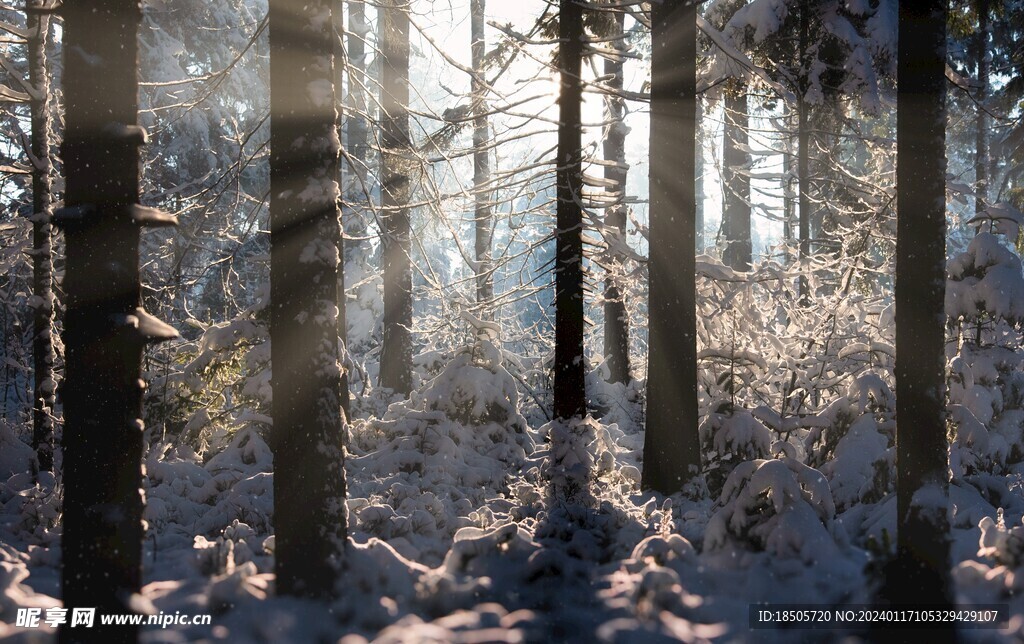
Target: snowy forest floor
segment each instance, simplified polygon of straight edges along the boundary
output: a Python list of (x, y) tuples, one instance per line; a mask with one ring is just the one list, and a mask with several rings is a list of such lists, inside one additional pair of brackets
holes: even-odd
[[(273, 596), (272, 459), (261, 423), (253, 422), (233, 433), (226, 447), (203, 458), (185, 444), (154, 443), (146, 456), (147, 496), (143, 599), (135, 603), (154, 612), (213, 615), (212, 626), (144, 627), (143, 642), (218, 640), (237, 642), (443, 642), (592, 641), (614, 642), (695, 641), (831, 641), (842, 635), (875, 639), (867, 632), (749, 630), (748, 607), (752, 602), (809, 603), (830, 607), (869, 602), (878, 579), (877, 555), (890, 547), (896, 514), (892, 494), (836, 512), (827, 480), (818, 472), (785, 455), (738, 465), (717, 498), (699, 490), (669, 498), (638, 492), (643, 433), (638, 429), (640, 386), (604, 386), (607, 409), (602, 418), (568, 426), (549, 423), (530, 428), (500, 373), (458, 359), (408, 401), (393, 403), (383, 417), (358, 420), (351, 425), (347, 460), (350, 546), (341, 597), (330, 605)], [(1010, 603), (1010, 629), (961, 631), (971, 641), (1018, 641), (1024, 633), (1024, 601), (1015, 592), (1024, 584), (1024, 528), (1024, 470), (1021, 466), (1004, 475), (977, 476), (951, 485), (954, 572), (959, 602)], [(0, 639), (46, 641), (53, 628), (19, 629), (13, 625), (17, 608), (59, 606), (59, 486), (26, 474), (31, 451), (13, 428), (0, 426), (0, 582)]]

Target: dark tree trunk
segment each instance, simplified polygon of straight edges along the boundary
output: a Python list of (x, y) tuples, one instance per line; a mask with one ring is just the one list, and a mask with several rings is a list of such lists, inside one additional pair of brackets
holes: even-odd
[(698, 430), (695, 261), (695, 229), (696, 55), (696, 5), (685, 0), (669, 0), (652, 4), (652, 58), (650, 164), (649, 354), (647, 388), (646, 433), (643, 457), (643, 486), (669, 494), (680, 490), (701, 470)]
[(585, 415), (584, 356), (584, 292), (582, 226), (582, 183), (581, 114), (582, 88), (581, 73), (583, 37), (583, 6), (575, 0), (560, 0), (559, 27), (559, 54), (560, 84), (557, 159), (557, 212), (555, 290), (556, 326), (554, 374), (554, 416), (564, 420)]
[(750, 157), (748, 151), (749, 142), (746, 88), (741, 80), (732, 80), (725, 92), (724, 108), (723, 161), (723, 226), (725, 234), (725, 247), (723, 253), (723, 263), (738, 271), (749, 271), (752, 259), (750, 191), (750, 179), (749, 175)]
[[(617, 244), (626, 244), (627, 208), (624, 200), (628, 167), (625, 160), (625, 147), (626, 129), (624, 123), (624, 100), (619, 95), (623, 89), (623, 58), (606, 58), (604, 62), (604, 74), (609, 77), (608, 88), (613, 94), (606, 98), (608, 130), (604, 141), (605, 179), (612, 183), (611, 197), (616, 203), (608, 208), (605, 221), (607, 235)], [(610, 374), (609, 381), (613, 383), (628, 383), (631, 378), (629, 352), (629, 321), (624, 299), (625, 295), (618, 285), (622, 277), (623, 258), (614, 245), (607, 260), (609, 273), (605, 280), (604, 301), (604, 352)], [(624, 13), (618, 10), (614, 15), (614, 31), (607, 36), (613, 39), (613, 47), (624, 54), (626, 47), (623, 39)]]
[(271, 310), (270, 318), (273, 401), (275, 571), (278, 594), (328, 598), (335, 593), (344, 557), (346, 524), (343, 423), (340, 413), (341, 371), (337, 321), (339, 254), (341, 239), (337, 177), (337, 115), (335, 104), (332, 31), (321, 24), (325, 16), (330, 24), (332, 0), (271, 0), (269, 7), (271, 122), (270, 150)]
[(411, 239), (409, 202), (411, 195), (410, 177), (412, 157), (408, 108), (409, 98), (409, 33), (410, 23), (405, 0), (388, 0), (378, 11), (380, 15), (380, 54), (382, 58), (381, 103), (382, 170), (383, 270), (384, 293), (383, 334), (380, 362), (380, 386), (408, 395), (412, 386), (412, 348), (411, 344), (412, 300)]
[(31, 129), (33, 212), (32, 216), (33, 234), (33, 292), (34, 296), (33, 347), (34, 380), (33, 411), (33, 442), (39, 471), (53, 470), (55, 382), (54, 368), (55, 356), (52, 337), (54, 316), (52, 233), (53, 198), (51, 181), (52, 167), (50, 148), (52, 133), (49, 99), (50, 89), (47, 68), (46, 48), (50, 22), (46, 3), (41, 0), (31, 0), (28, 5), (27, 25), (28, 33), (27, 45), (30, 82), (37, 94), (31, 101)]
[(493, 295), (493, 280), (491, 270), (491, 245), (493, 230), (492, 207), (492, 192), (488, 187), (491, 180), (489, 160), (489, 153), (486, 147), (490, 138), (487, 114), (486, 93), (484, 84), (485, 28), (486, 0), (471, 0), (471, 49), (473, 76), (471, 86), (474, 114), (473, 129), (474, 161), (475, 226), (475, 247), (477, 300), (480, 316), (488, 320), (491, 316), (489, 308)]
[(810, 201), (809, 152), (810, 138), (809, 121), (809, 106), (805, 97), (809, 87), (809, 34), (810, 8), (808, 0), (802, 0), (800, 6), (800, 17), (798, 47), (800, 66), (798, 97), (797, 167), (798, 183), (799, 218), (798, 225), (800, 272), (798, 292), (801, 305), (807, 306), (810, 302), (808, 273), (809, 269), (811, 208)]
[(990, 60), (988, 56), (988, 42), (990, 27), (989, 4), (988, 0), (977, 0), (978, 30), (976, 34), (977, 78), (977, 104), (975, 176), (976, 182), (976, 215), (986, 210), (988, 198), (988, 167), (990, 162), (988, 134), (989, 120), (984, 108), (988, 93), (990, 70)]
[(895, 371), (897, 400), (897, 558), (887, 571), (886, 594), (891, 601), (941, 604), (949, 601), (948, 467), (945, 410), (944, 308), (946, 223), (945, 214), (945, 122), (946, 0), (926, 0), (899, 4), (897, 150), (897, 274), (895, 286), (897, 356)]
[[(173, 217), (138, 205), (139, 146), (145, 142), (145, 133), (137, 124), (137, 33), (141, 17), (139, 0), (99, 0), (63, 4), (64, 90), (66, 105), (65, 135), (62, 152), (66, 177), (65, 207), (55, 214), (55, 222), (66, 230), (65, 290), (67, 306), (65, 321), (66, 374), (62, 390), (65, 418), (63, 437), (64, 507), (62, 590), (65, 607), (96, 607), (99, 614), (132, 612), (127, 600), (140, 589), (143, 497), (141, 493), (143, 444), (141, 359), (144, 343), (176, 337), (176, 332), (141, 309), (139, 266), (139, 226), (174, 224)], [(134, 642), (138, 628), (127, 626), (102, 626), (98, 616), (94, 629), (61, 627), (61, 641)]]

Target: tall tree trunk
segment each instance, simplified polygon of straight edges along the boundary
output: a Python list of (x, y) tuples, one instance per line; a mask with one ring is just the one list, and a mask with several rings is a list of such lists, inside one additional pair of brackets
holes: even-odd
[[(349, 169), (355, 179), (350, 183), (351, 189), (347, 196), (350, 208), (357, 202), (367, 202), (371, 196), (365, 193), (364, 188), (367, 177), (367, 142), (368, 138), (365, 114), (367, 109), (366, 86), (366, 57), (365, 40), (370, 31), (365, 15), (365, 3), (360, 1), (347, 2), (349, 20), (347, 42), (348, 99), (346, 103), (348, 111), (345, 116), (347, 153), (352, 162)], [(366, 223), (364, 218), (360, 215), (354, 232), (361, 235), (365, 233)]]
[(808, 274), (809, 270), (811, 209), (810, 200), (809, 153), (810, 138), (809, 121), (809, 107), (806, 97), (809, 86), (810, 61), (809, 56), (809, 39), (810, 5), (808, 0), (801, 0), (800, 9), (798, 47), (798, 57), (800, 62), (798, 103), (797, 160), (799, 215), (798, 227), (800, 272), (798, 291), (800, 304), (806, 306), (810, 304), (810, 296)]
[(344, 556), (347, 523), (342, 420), (340, 413), (341, 373), (337, 321), (339, 257), (341, 230), (338, 206), (337, 161), (339, 152), (335, 103), (332, 30), (324, 27), (331, 22), (333, 0), (271, 0), (269, 6), (271, 117), (270, 163), (271, 295), (271, 347), (273, 403), (275, 569), (278, 594), (328, 598), (336, 592)]
[(490, 139), (487, 113), (486, 92), (484, 83), (485, 29), (486, 0), (471, 0), (471, 51), (473, 75), (471, 86), (474, 118), (473, 125), (475, 217), (475, 245), (477, 300), (480, 316), (485, 319), (491, 319), (490, 302), (493, 298), (493, 279), (491, 271), (491, 246), (493, 230), (492, 203), (492, 192), (488, 187), (491, 180), (487, 143)]
[(650, 151), (650, 173), (649, 348), (647, 390), (646, 433), (643, 457), (643, 485), (667, 494), (678, 491), (699, 473), (701, 467), (698, 430), (695, 260), (695, 219), (696, 65), (696, 5), (688, 0), (668, 0), (652, 4), (652, 63)]
[(54, 433), (53, 411), (55, 402), (54, 347), (52, 337), (54, 317), (52, 230), (53, 201), (51, 179), (53, 169), (50, 152), (52, 133), (49, 99), (50, 90), (47, 66), (46, 48), (50, 22), (45, 0), (30, 0), (27, 6), (28, 39), (27, 44), (30, 82), (37, 94), (30, 102), (31, 116), (31, 131), (33, 210), (32, 220), (33, 230), (33, 291), (34, 295), (33, 348), (34, 379), (33, 396), (33, 442), (39, 471), (51, 471), (53, 467)]
[[(99, 614), (132, 612), (127, 600), (140, 590), (143, 498), (141, 494), (143, 443), (141, 359), (144, 343), (177, 337), (176, 331), (141, 309), (139, 262), (139, 226), (175, 224), (174, 217), (138, 205), (139, 146), (145, 142), (145, 133), (137, 124), (137, 33), (141, 18), (139, 0), (99, 0), (63, 4), (65, 131), (62, 153), (66, 178), (65, 207), (55, 213), (55, 222), (66, 230), (65, 290), (67, 305), (65, 321), (66, 374), (62, 392), (65, 416), (63, 437), (64, 507), (62, 590), (65, 607), (96, 607)], [(134, 642), (138, 627), (101, 625), (97, 617), (94, 629), (60, 629), (61, 641)]]
[[(628, 167), (625, 158), (625, 141), (627, 130), (624, 123), (624, 100), (620, 95), (623, 89), (623, 58), (606, 58), (604, 62), (604, 74), (609, 77), (608, 88), (613, 94), (606, 98), (608, 130), (604, 141), (605, 177), (614, 187), (610, 188), (611, 196), (617, 203), (608, 208), (605, 221), (608, 234), (614, 241), (608, 261), (609, 273), (605, 280), (604, 301), (604, 354), (610, 371), (609, 381), (613, 383), (627, 383), (631, 379), (629, 353), (629, 321), (623, 292), (619, 287), (624, 262), (615, 245), (626, 244), (627, 208), (624, 200)], [(624, 13), (617, 10), (614, 15), (614, 31), (608, 35), (616, 52), (625, 53), (626, 47), (623, 37)]]
[(560, 0), (558, 53), (560, 74), (559, 116), (556, 186), (557, 190), (555, 294), (556, 322), (554, 377), (554, 416), (563, 420), (582, 416), (586, 413), (584, 375), (584, 294), (582, 221), (582, 133), (581, 116), (582, 86), (583, 6), (576, 0)]
[(976, 185), (976, 214), (982, 213), (986, 208), (988, 200), (988, 183), (989, 151), (988, 130), (989, 124), (988, 115), (985, 110), (985, 104), (988, 94), (990, 70), (989, 48), (988, 41), (990, 29), (989, 0), (977, 0), (978, 28), (975, 38), (977, 62), (977, 82), (978, 86), (976, 95), (977, 105), (975, 173)]
[(749, 271), (752, 258), (750, 190), (749, 168), (750, 164), (746, 86), (742, 80), (734, 79), (725, 91), (724, 109), (723, 160), (723, 227), (725, 231), (725, 248), (723, 252), (723, 263), (738, 271)]
[[(368, 248), (365, 238), (369, 228), (366, 212), (373, 198), (369, 191), (368, 176), (368, 135), (366, 115), (368, 108), (367, 94), (366, 41), (370, 28), (365, 15), (365, 2), (353, 0), (345, 3), (348, 7), (347, 55), (345, 69), (348, 79), (347, 111), (345, 115), (345, 138), (348, 163), (346, 167), (348, 175), (347, 188), (344, 200), (346, 208), (343, 212), (343, 228), (346, 238), (343, 242), (343, 268), (349, 260), (360, 266), (366, 259)], [(339, 308), (342, 318), (339, 323), (348, 348), (347, 325), (347, 295), (343, 289), (339, 294)], [(343, 409), (346, 419), (350, 418), (349, 395), (343, 395)], [(349, 370), (343, 372), (343, 392), (349, 392)], [(342, 286), (345, 277), (342, 269)]]
[(409, 33), (410, 23), (406, 0), (387, 0), (378, 10), (380, 17), (379, 47), (382, 59), (381, 104), (382, 169), (383, 271), (384, 292), (383, 335), (380, 362), (380, 386), (407, 395), (412, 388), (412, 348), (411, 344), (412, 300), (411, 239), (409, 202), (411, 195), (410, 177), (412, 156), (408, 109), (409, 99)]
[(696, 124), (695, 129), (696, 148), (695, 167), (695, 182), (696, 216), (695, 220), (696, 234), (696, 248), (697, 254), (704, 254), (707, 246), (705, 227), (705, 216), (704, 205), (705, 193), (704, 176), (705, 172), (704, 153), (704, 140), (705, 134), (703, 125), (704, 121), (703, 106), (698, 95), (695, 111)]
[(897, 559), (887, 571), (887, 594), (892, 601), (939, 604), (950, 601), (949, 578), (948, 468), (945, 408), (944, 310), (946, 221), (945, 216), (945, 81), (947, 0), (924, 0), (899, 4), (897, 149), (897, 274), (895, 286), (897, 356), (895, 369), (897, 401)]
[(783, 239), (787, 247), (794, 239), (793, 231), (794, 213), (796, 209), (794, 208), (793, 189), (795, 181), (795, 156), (793, 152), (792, 117), (786, 119), (787, 131), (785, 135), (783, 162), (784, 176), (782, 180), (783, 200)]
[[(348, 253), (346, 246), (346, 221), (352, 220), (350, 202), (349, 195), (345, 194), (341, 188), (337, 202), (340, 216), (341, 233), (338, 245), (337, 296), (337, 331), (343, 347), (343, 357), (347, 352), (347, 305), (345, 270)], [(332, 20), (334, 24), (331, 36), (334, 70), (333, 77), (335, 100), (339, 99), (338, 95), (343, 89), (346, 64), (344, 33), (344, 13), (342, 0), (332, 0)], [(350, 419), (350, 406), (349, 375), (347, 361), (342, 361), (340, 388), (340, 403), (344, 423)], [(336, 156), (335, 166), (339, 188), (345, 185), (345, 173)], [(336, 115), (335, 119), (336, 135), (343, 141), (340, 115)]]

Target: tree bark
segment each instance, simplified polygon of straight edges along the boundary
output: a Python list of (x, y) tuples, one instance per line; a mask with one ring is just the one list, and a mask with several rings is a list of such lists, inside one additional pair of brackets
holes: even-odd
[[(935, 605), (949, 602), (948, 466), (945, 409), (944, 311), (946, 222), (945, 213), (945, 80), (947, 0), (924, 1), (899, 4), (897, 148), (897, 274), (895, 286), (897, 356), (895, 369), (897, 402), (897, 559), (887, 571), (886, 595), (893, 601)], [(951, 629), (942, 638), (952, 639)]]
[(269, 7), (271, 118), (270, 150), (271, 308), (270, 324), (273, 398), (274, 511), (276, 587), (278, 594), (325, 598), (335, 595), (344, 557), (347, 521), (341, 405), (341, 372), (338, 332), (338, 282), (341, 229), (338, 201), (337, 166), (338, 153), (331, 21), (333, 0), (271, 0)]
[[(369, 193), (368, 174), (368, 134), (366, 117), (368, 109), (367, 95), (366, 38), (370, 31), (365, 14), (365, 2), (353, 0), (345, 3), (348, 7), (347, 53), (345, 71), (348, 76), (348, 93), (346, 103), (345, 124), (346, 158), (349, 162), (346, 166), (349, 176), (344, 197), (343, 224), (344, 233), (342, 267), (348, 262), (361, 266), (366, 261), (369, 248), (365, 240), (369, 227), (366, 210), (372, 203), (373, 196)], [(345, 338), (347, 350), (350, 345), (347, 335), (347, 295), (343, 289), (339, 294), (339, 307), (342, 317), (338, 322)], [(343, 397), (343, 409), (346, 419), (350, 418), (350, 407), (349, 394)], [(343, 391), (347, 393), (349, 389), (349, 370), (343, 372)], [(344, 287), (344, 270), (342, 270), (342, 286)]]
[[(346, 246), (346, 220), (352, 222), (352, 215), (351, 200), (341, 187), (345, 185), (345, 173), (340, 162), (336, 159), (335, 165), (339, 186), (339, 196), (337, 202), (340, 218), (340, 236), (338, 246), (337, 295), (337, 332), (343, 348), (343, 355), (347, 354), (347, 303), (345, 269), (348, 253)], [(333, 76), (335, 101), (342, 90), (347, 59), (345, 53), (343, 4), (341, 0), (333, 0), (332, 11), (333, 30), (331, 36), (334, 72)], [(347, 361), (342, 361), (340, 388), (340, 404), (344, 423), (351, 418), (348, 368)], [(340, 142), (343, 134), (340, 114), (335, 117), (336, 134)]]
[(649, 357), (648, 361), (646, 435), (643, 457), (643, 486), (668, 494), (681, 490), (701, 469), (698, 429), (695, 264), (695, 222), (696, 62), (696, 5), (688, 0), (668, 0), (652, 4), (652, 59), (650, 161)]
[(800, 273), (798, 289), (799, 301), (802, 306), (808, 306), (810, 302), (809, 280), (807, 275), (809, 271), (811, 209), (810, 198), (809, 155), (810, 138), (809, 121), (809, 107), (806, 97), (809, 86), (809, 37), (810, 5), (808, 0), (801, 0), (798, 45), (798, 54), (800, 66), (798, 97), (797, 167), (798, 181), (799, 220), (798, 224)]
[(30, 103), (31, 127), (33, 209), (32, 219), (33, 237), (33, 341), (34, 385), (33, 390), (33, 442), (39, 471), (53, 471), (55, 379), (54, 369), (55, 355), (52, 337), (54, 318), (52, 231), (53, 199), (51, 177), (53, 169), (50, 151), (52, 132), (49, 98), (50, 91), (46, 50), (50, 22), (45, 0), (31, 0), (27, 7), (29, 81), (37, 93)]
[[(610, 196), (616, 203), (607, 209), (605, 221), (606, 235), (611, 236), (616, 244), (626, 244), (627, 208), (624, 200), (628, 167), (625, 158), (625, 142), (627, 129), (623, 121), (625, 111), (624, 100), (620, 95), (623, 89), (623, 58), (606, 58), (604, 62), (604, 75), (609, 77), (608, 88), (613, 94), (606, 98), (608, 130), (604, 141), (605, 177), (614, 187), (610, 188)], [(609, 370), (609, 383), (627, 383), (631, 380), (629, 349), (629, 320), (624, 298), (625, 294), (619, 286), (624, 260), (613, 244), (608, 260), (608, 275), (604, 282), (604, 354)], [(627, 50), (623, 40), (624, 12), (616, 11), (613, 17), (614, 31), (608, 35), (616, 51), (623, 53)]]
[[(143, 443), (141, 359), (144, 343), (177, 337), (175, 331), (141, 309), (139, 265), (139, 225), (173, 225), (173, 217), (138, 205), (139, 146), (145, 142), (145, 133), (137, 124), (137, 33), (141, 18), (139, 0), (99, 0), (63, 4), (65, 131), (62, 153), (66, 178), (65, 207), (55, 213), (55, 220), (66, 232), (65, 288), (67, 307), (65, 320), (66, 376), (62, 390), (65, 418), (63, 437), (64, 509), (62, 590), (64, 607), (97, 607), (97, 614), (130, 613), (128, 599), (140, 590), (142, 538), (142, 460)], [(60, 627), (61, 641), (129, 642), (137, 638), (137, 626), (102, 626), (98, 617), (92, 629)]]
[(487, 113), (486, 92), (484, 84), (485, 30), (486, 0), (471, 0), (471, 51), (473, 75), (471, 86), (474, 118), (473, 122), (475, 221), (475, 245), (477, 300), (480, 318), (488, 319), (492, 317), (489, 306), (493, 296), (493, 286), (491, 248), (493, 231), (492, 192), (488, 187), (491, 180), (489, 154), (486, 146), (490, 139)]
[(582, 221), (582, 133), (581, 116), (582, 86), (583, 6), (576, 0), (560, 0), (558, 54), (560, 74), (559, 115), (556, 185), (557, 189), (555, 295), (556, 319), (554, 378), (554, 416), (562, 421), (586, 414), (584, 374), (584, 303)]
[(783, 200), (784, 213), (783, 218), (783, 239), (788, 249), (794, 239), (793, 228), (795, 207), (793, 196), (793, 188), (795, 181), (795, 156), (793, 152), (792, 117), (786, 119), (787, 131), (785, 135), (785, 147), (783, 157), (784, 176), (782, 180)]
[(725, 231), (725, 248), (723, 252), (723, 263), (738, 271), (750, 271), (752, 255), (751, 233), (750, 180), (749, 176), (750, 156), (748, 150), (749, 142), (746, 88), (742, 80), (734, 79), (725, 91), (724, 109), (723, 160), (723, 227)]
[(412, 159), (411, 140), (408, 110), (409, 98), (409, 33), (410, 23), (405, 0), (387, 0), (378, 11), (380, 16), (380, 54), (382, 58), (381, 98), (382, 176), (382, 230), (384, 294), (383, 335), (380, 362), (380, 386), (408, 395), (412, 387), (412, 354), (411, 337), (412, 315), (412, 273), (410, 256), (411, 238), (409, 201), (411, 196), (410, 176)]
[(695, 170), (695, 181), (696, 215), (695, 221), (696, 233), (696, 251), (698, 255), (705, 253), (707, 245), (704, 203), (705, 194), (704, 177), (705, 172), (704, 153), (704, 140), (705, 134), (703, 126), (704, 119), (703, 108), (699, 95), (695, 108), (696, 122), (695, 131), (696, 147)]
[(988, 133), (989, 123), (988, 115), (985, 110), (985, 104), (988, 94), (990, 78), (990, 63), (988, 47), (988, 41), (990, 29), (990, 12), (988, 0), (977, 0), (976, 8), (978, 16), (978, 30), (976, 34), (977, 78), (978, 86), (976, 96), (977, 105), (975, 170), (976, 214), (980, 214), (986, 209), (988, 202), (988, 170), (990, 161)]
[[(356, 180), (351, 183), (352, 188), (349, 193), (350, 207), (357, 201), (366, 201), (371, 197), (364, 193), (363, 187), (367, 178), (367, 144), (368, 136), (365, 115), (367, 109), (366, 90), (366, 59), (365, 39), (370, 31), (365, 16), (365, 3), (360, 1), (347, 2), (349, 20), (347, 42), (348, 101), (347, 99), (348, 112), (345, 116), (347, 153), (352, 162), (350, 169)], [(360, 225), (356, 233), (364, 235), (366, 225), (360, 216)]]

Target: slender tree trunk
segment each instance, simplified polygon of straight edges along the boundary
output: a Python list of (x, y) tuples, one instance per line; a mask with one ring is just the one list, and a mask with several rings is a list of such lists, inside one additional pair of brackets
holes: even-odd
[[(609, 381), (613, 383), (627, 383), (631, 379), (629, 352), (629, 321), (624, 299), (625, 295), (619, 287), (624, 261), (613, 245), (608, 261), (609, 273), (605, 280), (604, 301), (604, 352), (610, 373)], [(627, 207), (624, 201), (628, 168), (625, 158), (625, 141), (627, 130), (624, 123), (624, 100), (618, 95), (610, 95), (606, 100), (608, 129), (604, 142), (605, 178), (615, 186), (609, 190), (617, 203), (608, 208), (605, 223), (607, 230), (606, 235), (611, 235), (616, 244), (626, 244)], [(608, 90), (619, 95), (623, 89), (623, 60), (619, 58), (606, 58), (604, 62), (604, 74), (609, 77)], [(624, 13), (617, 10), (614, 15), (615, 30), (609, 35), (616, 51), (624, 53), (626, 49), (623, 39)]]
[[(365, 15), (365, 2), (352, 0), (347, 2), (349, 19), (347, 45), (348, 101), (347, 99), (348, 112), (345, 116), (347, 148), (348, 156), (353, 162), (349, 169), (355, 180), (350, 182), (349, 207), (353, 208), (354, 203), (369, 201), (370, 196), (363, 191), (367, 177), (368, 137), (365, 116), (367, 108), (366, 87), (366, 55), (365, 40), (370, 31)], [(366, 223), (361, 215), (354, 233), (365, 234)]]
[(988, 201), (988, 187), (989, 147), (988, 134), (989, 120), (984, 108), (988, 93), (990, 70), (988, 43), (990, 27), (989, 4), (988, 0), (977, 0), (978, 30), (976, 34), (977, 76), (978, 86), (976, 96), (977, 104), (975, 176), (976, 182), (976, 214), (980, 214), (986, 209)]
[(652, 4), (652, 60), (650, 162), (649, 356), (648, 360), (646, 434), (643, 457), (643, 485), (667, 494), (681, 490), (701, 469), (698, 429), (695, 260), (695, 218), (696, 68), (696, 5), (686, 0), (668, 0)]
[[(345, 115), (345, 135), (348, 164), (341, 174), (348, 172), (347, 188), (344, 200), (347, 207), (343, 214), (343, 228), (347, 238), (343, 241), (344, 253), (343, 269), (347, 261), (360, 266), (367, 260), (368, 248), (365, 238), (369, 228), (366, 212), (374, 197), (369, 193), (368, 174), (368, 136), (366, 115), (368, 108), (367, 95), (366, 38), (371, 31), (365, 15), (365, 2), (353, 0), (345, 3), (348, 7), (348, 19), (347, 53), (345, 69), (348, 79), (347, 111)], [(343, 290), (339, 295), (340, 300), (339, 307), (343, 318), (339, 323), (348, 346), (346, 309), (348, 300)], [(347, 368), (343, 375), (343, 391), (347, 392), (349, 388), (349, 373)], [(350, 419), (349, 395), (343, 398), (343, 410)]]
[(412, 348), (411, 344), (412, 300), (411, 239), (409, 202), (411, 194), (411, 142), (408, 109), (409, 97), (409, 32), (410, 24), (406, 0), (387, 0), (378, 11), (380, 16), (380, 53), (382, 60), (381, 99), (382, 171), (383, 267), (384, 294), (383, 335), (380, 363), (380, 386), (408, 395), (412, 387)]
[[(944, 307), (946, 222), (945, 215), (945, 77), (947, 0), (926, 0), (899, 4), (897, 151), (897, 275), (895, 287), (897, 357), (895, 370), (897, 394), (897, 559), (887, 571), (886, 593), (892, 601), (939, 604), (949, 602), (948, 464), (945, 413)], [(941, 639), (952, 639), (951, 629)]]
[(33, 291), (34, 295), (33, 348), (34, 377), (33, 416), (33, 443), (40, 472), (53, 470), (55, 382), (54, 367), (55, 355), (52, 337), (54, 318), (52, 227), (53, 202), (51, 176), (53, 170), (50, 152), (52, 133), (49, 99), (50, 90), (47, 66), (46, 48), (50, 21), (46, 10), (48, 5), (42, 0), (31, 0), (28, 4), (27, 26), (28, 30), (27, 44), (30, 82), (37, 94), (31, 102), (31, 131), (33, 207)]
[(750, 189), (749, 168), (750, 164), (747, 104), (747, 92), (742, 80), (733, 80), (725, 91), (724, 109), (723, 162), (723, 227), (725, 231), (725, 248), (723, 252), (723, 263), (738, 271), (749, 271), (752, 259)]
[(793, 189), (795, 181), (795, 167), (793, 150), (792, 123), (792, 119), (787, 117), (787, 132), (785, 136), (785, 150), (783, 155), (784, 177), (782, 181), (784, 214), (783, 219), (783, 238), (788, 248), (794, 239), (793, 231), (794, 209)]
[[(141, 18), (139, 0), (97, 0), (63, 4), (64, 88), (66, 107), (65, 135), (62, 150), (66, 177), (65, 206), (55, 214), (55, 222), (66, 230), (65, 290), (67, 305), (65, 321), (66, 374), (62, 392), (65, 416), (63, 439), (64, 524), (62, 542), (63, 564), (62, 587), (65, 607), (96, 607), (99, 614), (131, 613), (127, 600), (140, 590), (143, 498), (141, 494), (143, 443), (141, 359), (144, 343), (177, 337), (176, 331), (141, 309), (139, 265), (139, 226), (175, 224), (174, 217), (138, 205), (139, 146), (145, 142), (145, 133), (137, 124), (137, 33)], [(137, 626), (101, 626), (98, 616), (94, 629), (61, 627), (61, 641), (127, 642), (137, 638)]]
[(797, 160), (799, 215), (798, 225), (800, 273), (798, 290), (800, 304), (807, 307), (810, 303), (809, 279), (807, 275), (809, 271), (811, 206), (810, 201), (809, 153), (810, 133), (808, 120), (809, 114), (809, 106), (805, 97), (809, 87), (808, 77), (810, 64), (809, 53), (809, 36), (810, 6), (808, 0), (801, 0), (798, 48), (798, 55), (801, 67), (799, 77), (797, 151)]
[(584, 376), (584, 294), (582, 221), (582, 133), (581, 116), (582, 86), (583, 6), (576, 0), (560, 0), (559, 27), (559, 54), (560, 84), (557, 159), (557, 214), (555, 288), (556, 328), (554, 374), (554, 416), (563, 421), (586, 414)]
[(337, 321), (339, 257), (341, 230), (338, 206), (337, 161), (339, 153), (335, 102), (332, 30), (324, 27), (331, 24), (333, 0), (270, 0), (269, 8), (271, 119), (270, 161), (271, 303), (270, 319), (273, 401), (275, 571), (278, 594), (328, 598), (336, 592), (344, 556), (347, 519), (343, 446), (343, 421), (340, 414), (341, 371)]
[[(346, 246), (346, 221), (351, 221), (352, 210), (348, 196), (340, 191), (337, 203), (340, 216), (341, 233), (338, 245), (337, 296), (337, 332), (343, 348), (343, 357), (347, 352), (347, 305), (345, 270), (348, 253)], [(344, 85), (345, 63), (347, 58), (345, 54), (344, 29), (344, 13), (342, 0), (332, 0), (332, 17), (334, 28), (331, 35), (332, 49), (334, 60), (334, 92), (336, 101)], [(350, 410), (349, 374), (346, 362), (342, 362), (340, 389), (340, 403), (344, 422), (348, 422), (351, 416)], [(336, 159), (335, 165), (339, 186), (345, 186), (345, 173), (340, 162)], [(335, 115), (336, 134), (341, 141), (343, 134), (340, 115)]]
[(493, 297), (491, 246), (493, 232), (492, 193), (488, 186), (491, 180), (489, 158), (487, 144), (490, 139), (487, 113), (486, 92), (484, 84), (485, 30), (486, 0), (471, 0), (471, 49), (473, 76), (471, 83), (474, 117), (473, 125), (475, 218), (475, 246), (477, 298), (480, 316), (488, 320), (491, 316), (489, 304)]
[(695, 137), (696, 141), (695, 178), (696, 217), (695, 221), (696, 233), (696, 254), (704, 254), (707, 246), (704, 204), (705, 195), (704, 176), (705, 172), (704, 153), (704, 139), (705, 135), (703, 125), (704, 119), (703, 106), (698, 95), (695, 111), (696, 116)]

